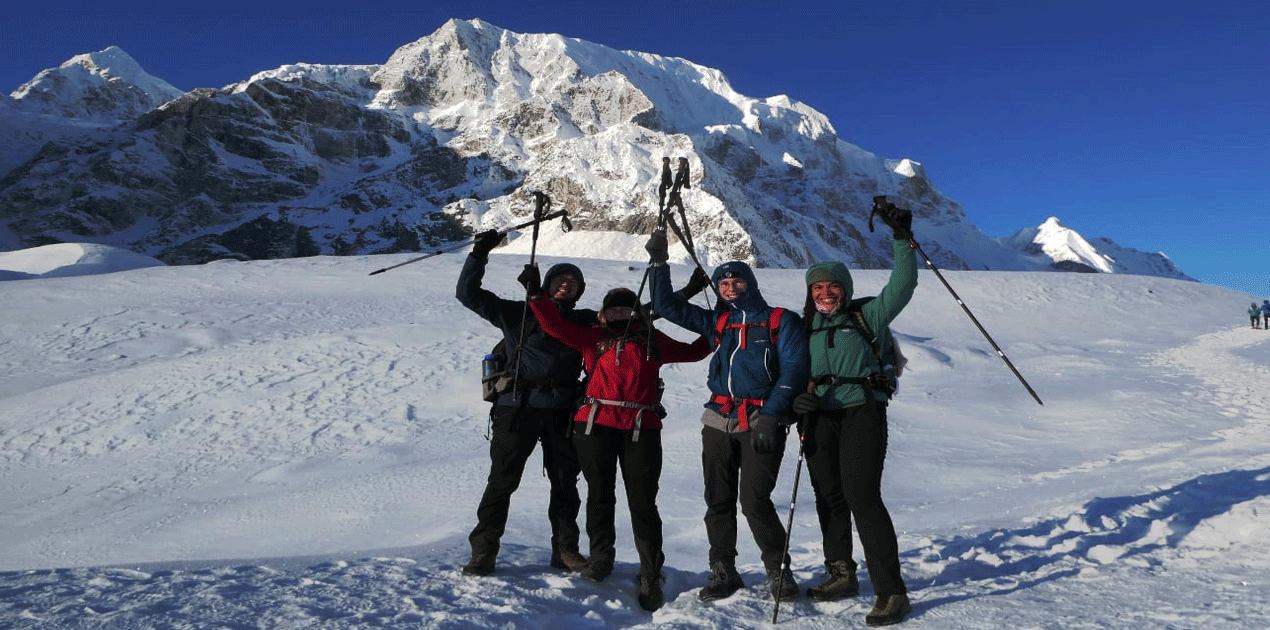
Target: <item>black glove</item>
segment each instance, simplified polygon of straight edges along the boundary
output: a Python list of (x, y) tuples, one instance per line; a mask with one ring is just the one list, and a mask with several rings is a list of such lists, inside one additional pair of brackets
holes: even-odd
[(782, 437), (787, 428), (780, 423), (778, 418), (759, 412), (753, 416), (749, 422), (749, 429), (751, 436), (751, 442), (754, 452), (761, 455), (775, 453), (783, 443)]
[(669, 258), (668, 249), (668, 243), (665, 231), (659, 229), (654, 232), (644, 247), (650, 253), (650, 261), (653, 263), (663, 263), (667, 262)]
[(815, 394), (807, 393), (801, 393), (794, 398), (791, 404), (791, 408), (795, 414), (802, 415), (813, 413), (819, 410), (819, 399)]
[(517, 281), (525, 287), (528, 295), (533, 296), (538, 295), (542, 293), (541, 279), (539, 270), (536, 265), (526, 264), (524, 268), (517, 278)]
[(479, 258), (486, 258), (491, 251), (503, 240), (503, 234), (491, 229), (476, 234), (474, 238), (474, 245), (471, 254)]
[(690, 299), (702, 291), (707, 286), (711, 283), (709, 277), (701, 267), (697, 267), (692, 274), (687, 283), (678, 293), (686, 300)]
[(896, 240), (913, 240), (912, 223), (912, 211), (896, 207), (894, 204), (887, 204), (887, 206), (878, 210), (878, 214), (882, 221), (893, 230), (893, 238)]

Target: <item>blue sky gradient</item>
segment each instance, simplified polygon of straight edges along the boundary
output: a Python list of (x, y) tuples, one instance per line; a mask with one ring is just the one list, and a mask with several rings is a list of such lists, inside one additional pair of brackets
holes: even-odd
[(118, 45), (150, 73), (182, 89), (222, 86), (287, 63), (371, 64), (385, 62), (395, 49), (437, 30), (447, 19), (476, 17), (520, 33), (552, 32), (617, 48), (681, 57), (723, 71), (737, 91), (757, 99), (784, 93), (825, 113), (843, 139), (884, 157), (921, 161), (935, 186), (964, 207), (970, 219), (990, 236), (1007, 235), (1055, 216), (1087, 238), (1104, 237), (1142, 251), (1164, 251), (1187, 275), (1270, 299), (1270, 3), (1227, 0), (1184, 2), (1137, 0), (941, 0), (812, 2), (528, 2), (432, 0), (294, 4), (262, 2), (170, 3), (31, 3), (4, 0), (1, 4), (0, 86), (7, 94), (40, 71), (80, 54)]

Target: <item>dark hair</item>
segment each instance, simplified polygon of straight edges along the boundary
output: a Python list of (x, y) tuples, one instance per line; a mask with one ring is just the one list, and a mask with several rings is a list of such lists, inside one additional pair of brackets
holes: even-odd
[(638, 306), (638, 296), (631, 290), (624, 288), (616, 288), (608, 292), (602, 300), (601, 311), (613, 307), (629, 307), (636, 310)]
[[(603, 298), (600, 313), (601, 317), (605, 309), (612, 307), (632, 307), (632, 315), (629, 328), (624, 324), (619, 324), (622, 330), (616, 330), (605, 323), (600, 324), (608, 334), (606, 338), (598, 343), (598, 353), (602, 354), (612, 347), (625, 343), (644, 343), (653, 336), (653, 326), (646, 313), (638, 301), (638, 297), (632, 290), (622, 287), (610, 290)], [(650, 357), (656, 359), (658, 350), (656, 343), (652, 343), (650, 348), (652, 353)], [(635, 322), (641, 324), (635, 328)]]
[(808, 287), (802, 317), (805, 331), (809, 332), (812, 330), (814, 317), (818, 312), (815, 307), (810, 287)]

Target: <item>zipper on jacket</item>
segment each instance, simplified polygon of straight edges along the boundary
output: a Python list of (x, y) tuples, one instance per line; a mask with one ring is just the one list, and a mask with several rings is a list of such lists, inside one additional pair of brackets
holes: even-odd
[[(731, 398), (736, 398), (733, 385), (734, 369), (734, 365), (736, 354), (740, 351), (742, 344), (738, 341), (735, 345), (733, 350), (729, 356), (728, 363), (728, 392)], [(746, 312), (740, 309), (735, 309), (741, 313), (743, 325), (748, 324), (748, 316)], [(740, 335), (744, 335), (748, 332), (748, 328), (744, 327), (739, 328)]]

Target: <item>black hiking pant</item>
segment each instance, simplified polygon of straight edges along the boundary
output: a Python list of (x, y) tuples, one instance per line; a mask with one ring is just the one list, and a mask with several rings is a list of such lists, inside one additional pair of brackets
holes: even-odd
[(541, 441), (544, 467), (550, 483), (548, 514), (551, 526), (553, 550), (576, 550), (580, 534), (577, 519), (581, 504), (577, 486), (579, 467), (576, 451), (568, 435), (572, 418), (573, 409), (547, 409), (524, 407), (496, 406), (493, 411), (490, 450), (491, 465), (486, 487), (477, 510), (477, 524), (469, 536), (473, 553), (497, 554), (507, 522), (511, 496), (519, 486), (527, 460)]
[(577, 427), (573, 437), (583, 475), (587, 481), (586, 528), (590, 546), (590, 560), (613, 562), (615, 555), (615, 538), (616, 475), (620, 467), (632, 524), (634, 542), (641, 564), (641, 574), (659, 575), (664, 563), (662, 522), (656, 502), (662, 465), (661, 431), (644, 429), (640, 432), (638, 440), (632, 440), (633, 432), (595, 424), (587, 436), (582, 426)]
[(869, 576), (876, 594), (889, 595), (907, 593), (900, 571), (899, 551), (894, 525), (881, 497), (881, 483), (888, 436), (885, 403), (876, 403), (810, 414), (804, 424), (804, 451), (815, 496), (816, 509), (822, 534), (826, 562), (845, 561), (854, 569), (851, 528), (853, 515), (864, 552)]
[(771, 498), (777, 480), (784, 449), (784, 433), (775, 452), (763, 455), (754, 452), (749, 432), (730, 433), (706, 425), (702, 430), (702, 459), (707, 510), (704, 520), (710, 545), (709, 560), (711, 565), (720, 561), (734, 567), (737, 554), (737, 506), (738, 500), (767, 570), (781, 569), (784, 561), (785, 531)]

